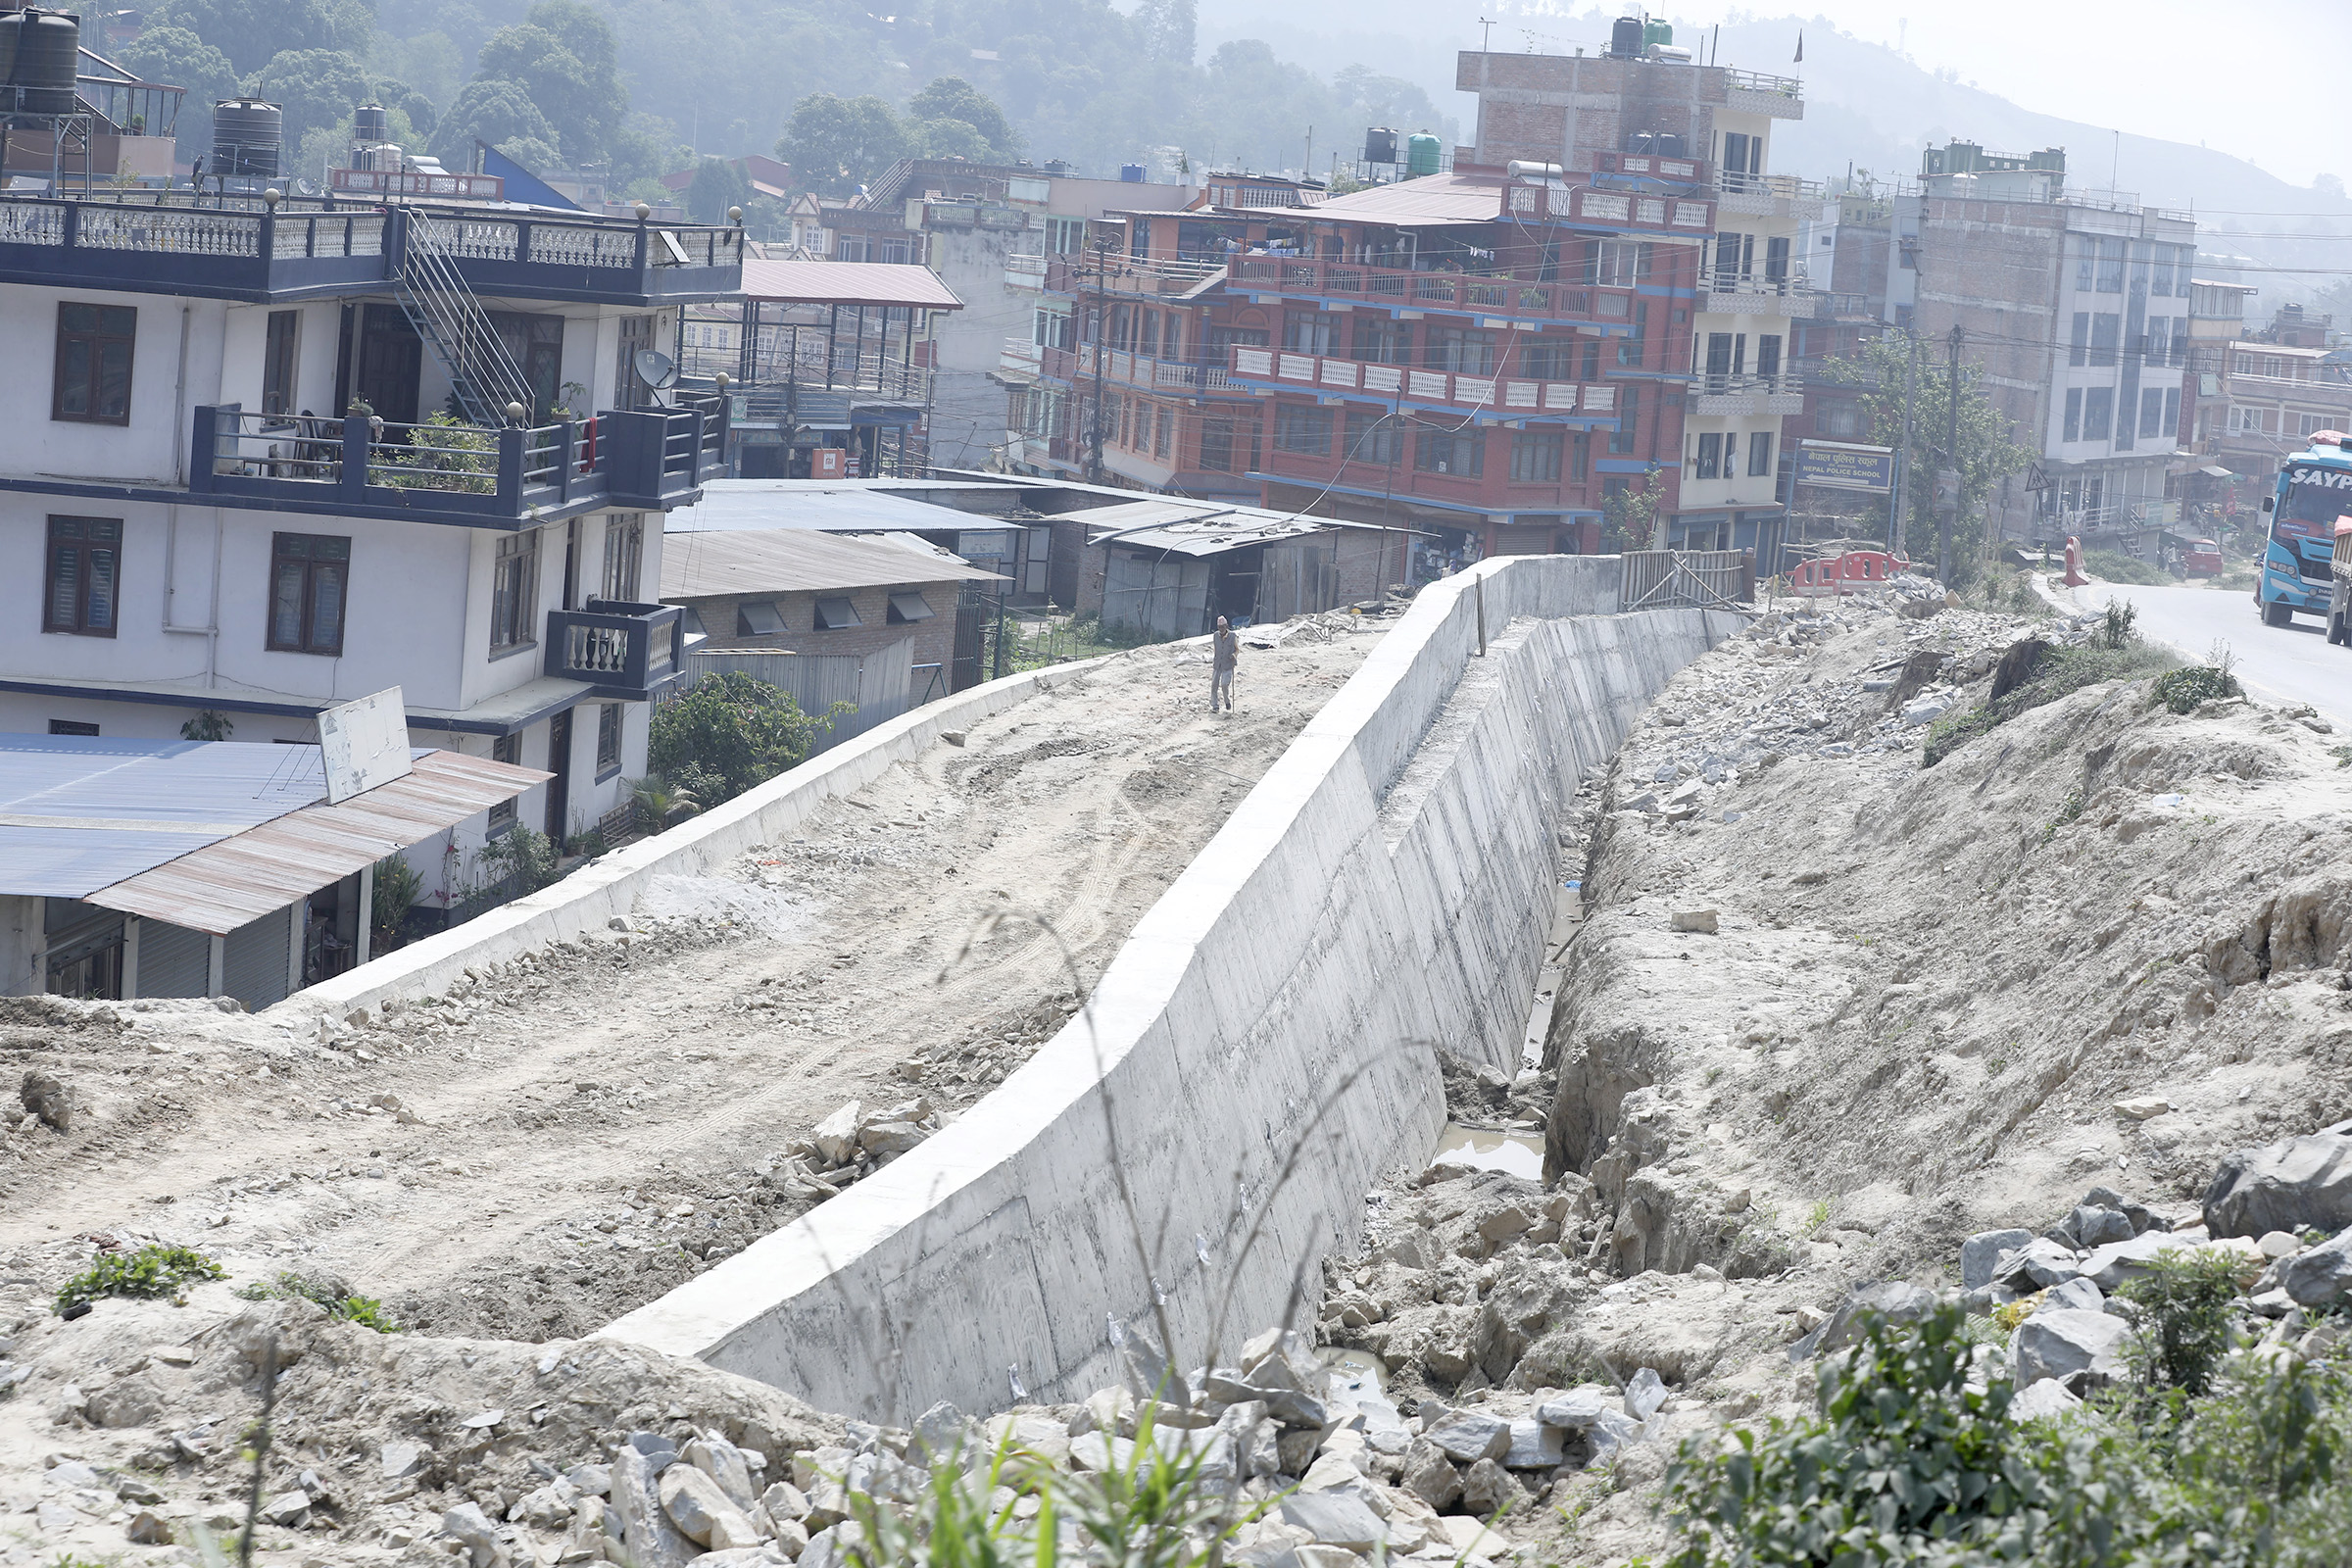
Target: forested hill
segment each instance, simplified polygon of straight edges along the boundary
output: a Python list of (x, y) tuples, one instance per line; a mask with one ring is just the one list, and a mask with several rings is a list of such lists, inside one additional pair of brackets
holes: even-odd
[[(1326, 56), (1309, 72), (1251, 40), (1226, 42), (1198, 59), (1193, 0), (1143, 0), (1128, 14), (1102, 0), (904, 0), (891, 15), (872, 0), (161, 0), (146, 11), (143, 36), (116, 51), (134, 70), (192, 89), (181, 132), (183, 158), (203, 149), (211, 102), (246, 90), (284, 103), (295, 171), (316, 171), (346, 133), (351, 105), (377, 96), (395, 109), (395, 131), (411, 144), (462, 157), (477, 134), (537, 165), (609, 164), (622, 189), (683, 164), (686, 146), (724, 156), (774, 151), (798, 104), (812, 94), (874, 99), (895, 118), (875, 132), (906, 152), (966, 151), (1072, 161), (1085, 172), (1106, 174), (1162, 147), (1186, 148), (1191, 167), (1324, 168), (1370, 124), (1451, 132), (1421, 87)], [(959, 78), (1002, 111), (1004, 145), (969, 143), (968, 122), (910, 114), (919, 93), (943, 76)]]

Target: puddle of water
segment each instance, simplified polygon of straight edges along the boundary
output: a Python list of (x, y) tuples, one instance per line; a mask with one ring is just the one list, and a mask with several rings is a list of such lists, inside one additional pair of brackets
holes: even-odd
[(1544, 1143), (1541, 1135), (1510, 1133), (1473, 1128), (1449, 1122), (1430, 1162), (1460, 1165), (1483, 1170), (1494, 1170), (1535, 1181), (1542, 1181)]
[(1350, 1399), (1384, 1396), (1385, 1367), (1377, 1356), (1365, 1350), (1339, 1347), (1324, 1347), (1318, 1352), (1321, 1359), (1333, 1372), (1333, 1392), (1339, 1397)]

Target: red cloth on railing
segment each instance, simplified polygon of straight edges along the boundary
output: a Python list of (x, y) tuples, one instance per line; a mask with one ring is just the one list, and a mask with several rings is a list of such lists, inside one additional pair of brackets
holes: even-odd
[(580, 455), (579, 471), (586, 474), (595, 470), (597, 418), (593, 416), (583, 422), (579, 447)]

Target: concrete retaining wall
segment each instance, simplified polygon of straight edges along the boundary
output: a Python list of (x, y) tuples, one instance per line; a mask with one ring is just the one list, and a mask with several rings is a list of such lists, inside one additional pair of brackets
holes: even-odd
[[(1357, 1237), (1364, 1194), (1384, 1168), (1426, 1158), (1446, 1118), (1431, 1047), (1515, 1069), (1554, 892), (1556, 824), (1581, 768), (1603, 760), (1667, 677), (1740, 622), (1693, 610), (1617, 616), (1614, 557), (1495, 560), (1427, 589), (1122, 945), (1084, 1011), (981, 1103), (903, 1159), (604, 1332), (756, 1377), (837, 1410), (904, 1420), (940, 1398), (981, 1411), (1024, 1397), (1072, 1400), (1114, 1379), (1118, 1340), (1152, 1323), (1155, 1296), (1187, 1366), (1294, 1312), (1292, 1281), (1312, 1293), (1321, 1256)], [(1478, 661), (1482, 612), (1493, 655)]]
[(313, 1006), (335, 1018), (391, 1000), (438, 994), (470, 968), (496, 963), (607, 925), (612, 916), (629, 914), (652, 877), (698, 874), (718, 868), (757, 845), (775, 842), (825, 801), (854, 792), (897, 762), (922, 752), (945, 731), (966, 729), (978, 720), (1101, 665), (1102, 659), (1006, 677), (897, 716), (676, 827), (610, 854), (550, 887), (316, 985), (277, 1004), (279, 1012)]

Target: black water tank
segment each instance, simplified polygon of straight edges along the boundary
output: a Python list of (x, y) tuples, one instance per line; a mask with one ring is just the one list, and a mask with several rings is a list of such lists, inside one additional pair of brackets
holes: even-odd
[(17, 88), (19, 112), (30, 115), (70, 115), (75, 112), (79, 47), (79, 19), (72, 13), (24, 9), (8, 80)]
[(282, 112), (278, 106), (264, 101), (240, 99), (219, 103), (214, 110), (213, 149), (208, 172), (220, 176), (268, 179), (278, 176), (283, 134)]
[(1366, 130), (1363, 159), (1366, 163), (1392, 165), (1398, 162), (1396, 133), (1393, 128), (1373, 127)]
[(1609, 55), (1619, 58), (1639, 58), (1645, 52), (1645, 24), (1640, 16), (1617, 18), (1612, 26)]
[(361, 144), (375, 145), (390, 141), (387, 111), (380, 105), (361, 105), (355, 111), (354, 142)]
[(0, 111), (13, 111), (16, 105), (16, 91), (8, 84), (14, 69), (24, 21), (22, 11), (0, 12)]

